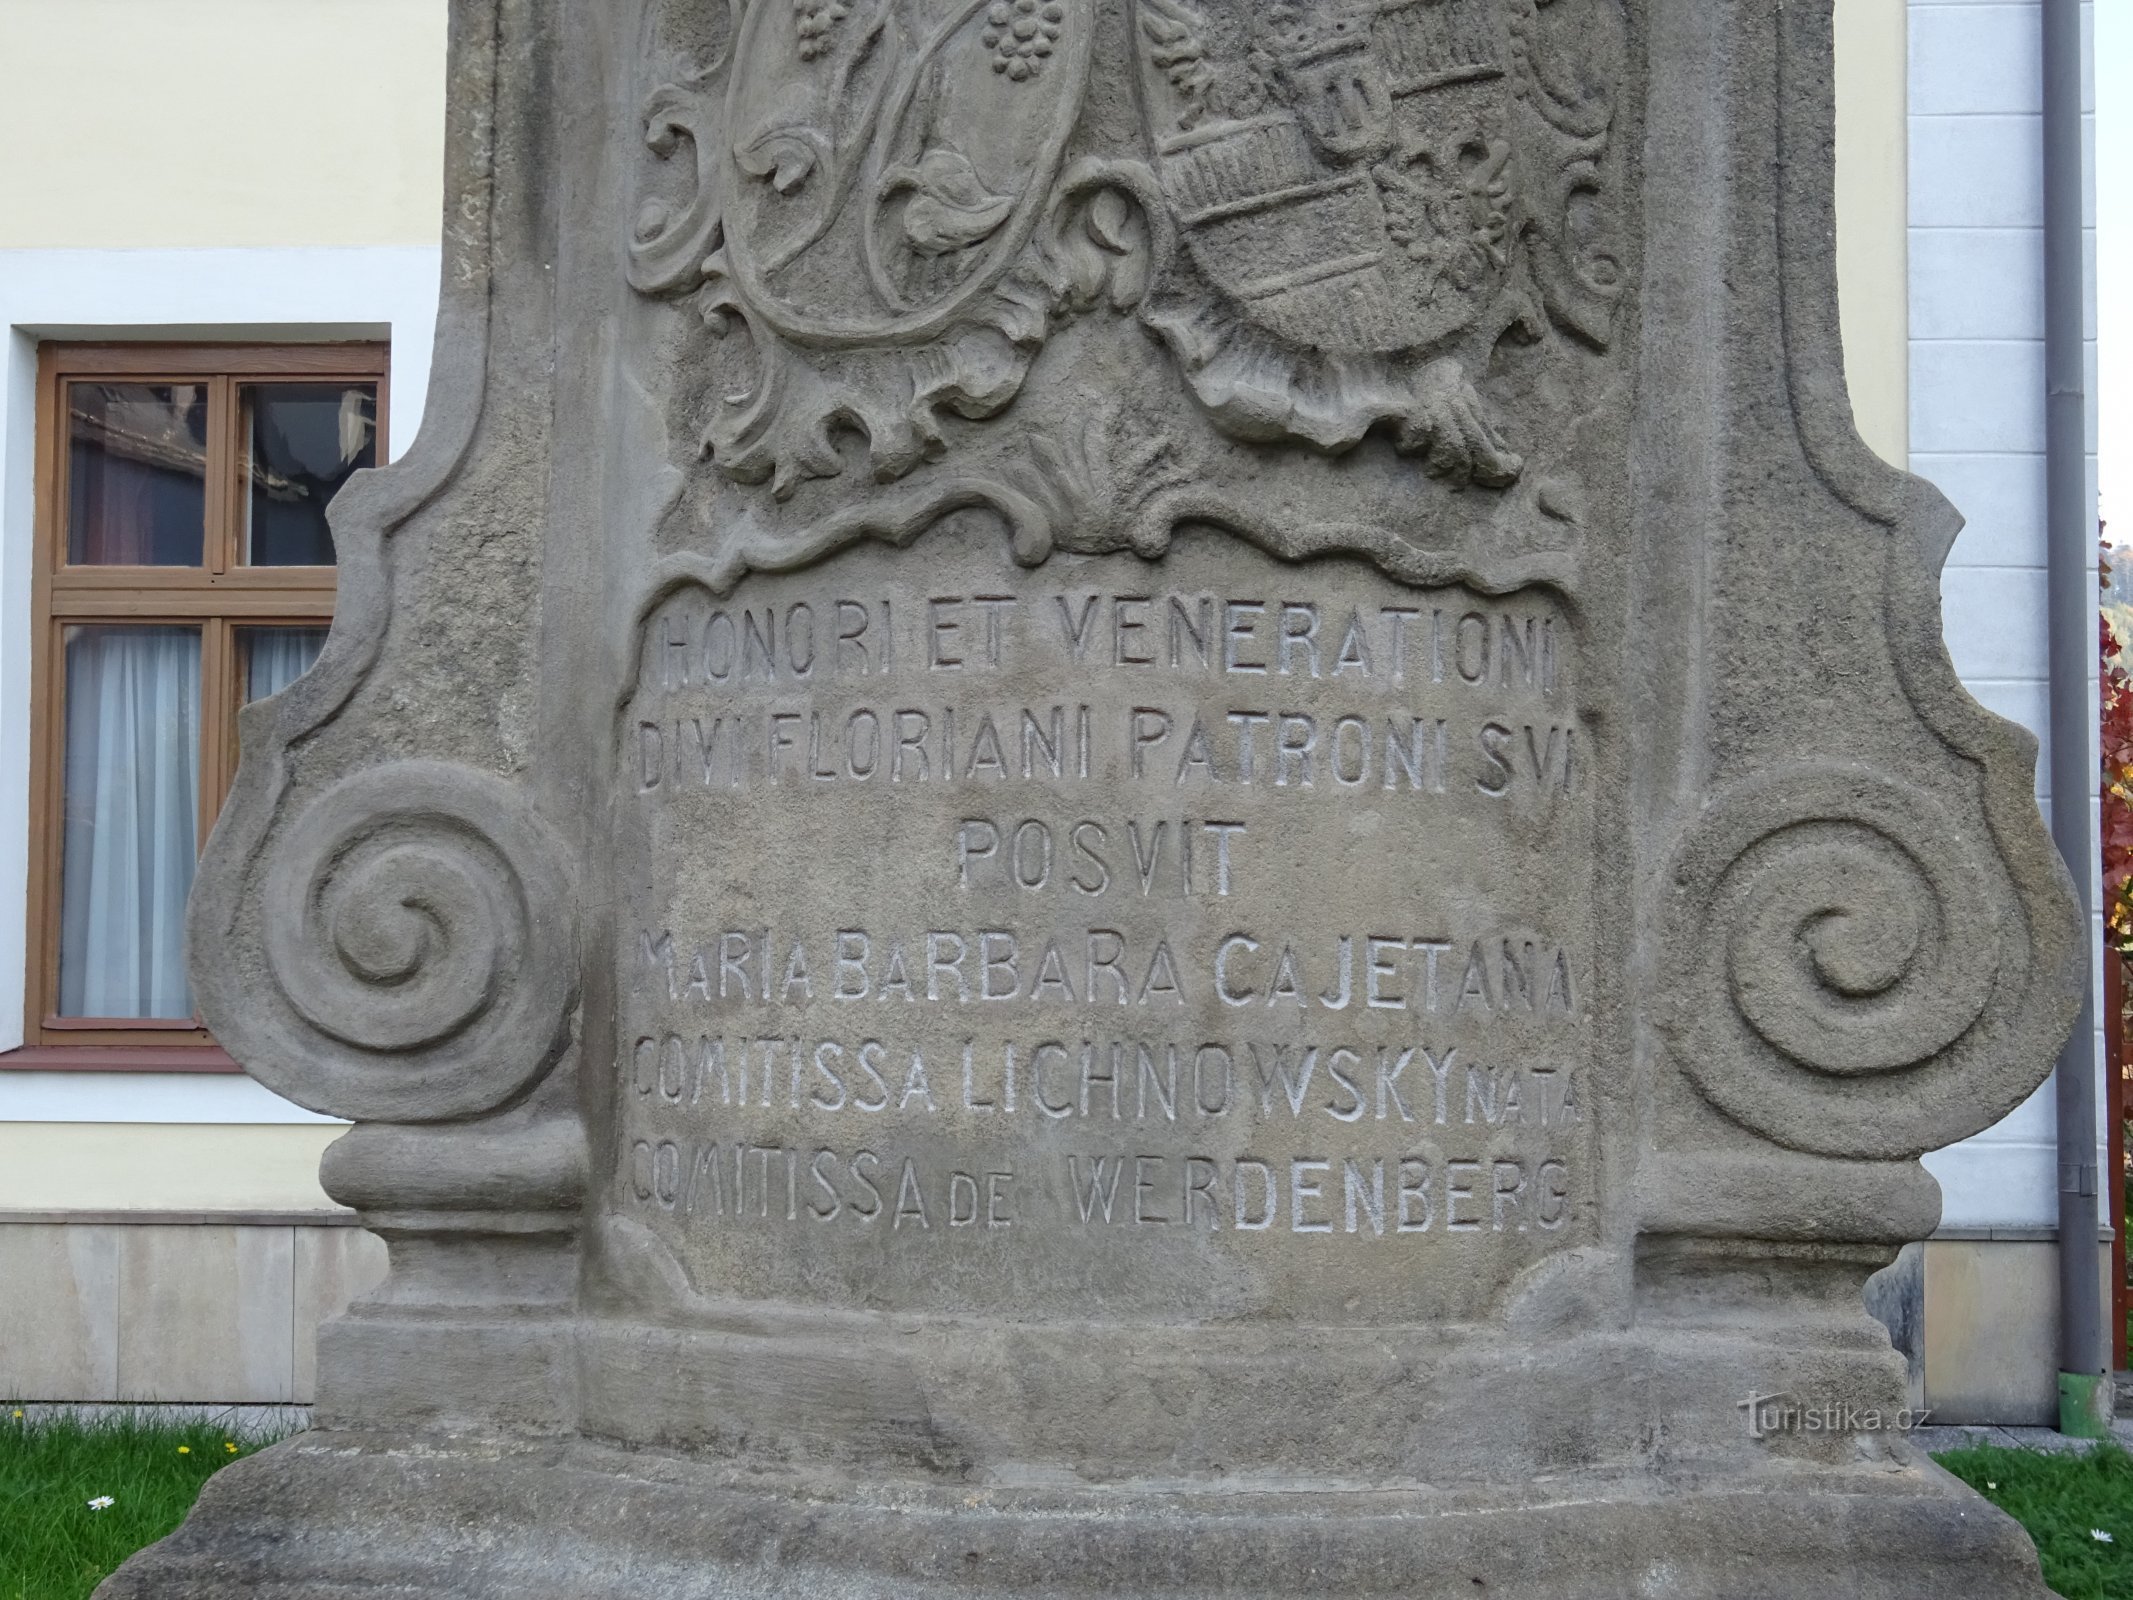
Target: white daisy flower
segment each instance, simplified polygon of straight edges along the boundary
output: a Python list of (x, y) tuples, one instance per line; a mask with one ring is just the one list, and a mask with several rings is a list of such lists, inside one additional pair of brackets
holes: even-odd
[(2112, 1534), (2102, 1529), (2091, 1529), (2091, 1537), (2094, 1541), (2108, 1544), (2114, 1542)]
[(113, 1497), (108, 1495), (103, 1495), (91, 1499), (87, 1503), (87, 1508), (93, 1511), (101, 1511), (109, 1508), (115, 1503)]

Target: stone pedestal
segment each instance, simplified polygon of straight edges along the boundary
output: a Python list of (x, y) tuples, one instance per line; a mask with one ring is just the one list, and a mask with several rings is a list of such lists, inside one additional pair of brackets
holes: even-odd
[(1817, 1473), (1812, 1486), (1767, 1473), (1755, 1481), (1694, 1483), (1644, 1474), (1568, 1475), (1519, 1489), (1126, 1488), (1022, 1489), (887, 1485), (868, 1493), (582, 1442), (502, 1445), (337, 1434), (305, 1437), (234, 1466), (211, 1483), (192, 1521), (115, 1580), (111, 1592), (188, 1599), (225, 1596), (454, 1595), (490, 1600), (578, 1600), (589, 1594), (653, 1593), (676, 1600), (752, 1597), (1016, 1595), (1291, 1597), (1310, 1593), (1434, 1600), (1485, 1594), (1519, 1600), (1616, 1600), (1625, 1595), (1722, 1595), (1731, 1600), (1796, 1600), (1800, 1596), (2047, 1595), (2021, 1528), (1936, 1470), (1880, 1463)]
[(1858, 443), (1842, 389), (1831, 266), (1828, 7), (1729, 0), (456, 0), (445, 303), (426, 429), (407, 462), (356, 481), (335, 506), (343, 607), (316, 670), (243, 718), (244, 760), (191, 911), (194, 982), (217, 1037), (271, 1088), (354, 1122), (323, 1178), (391, 1247), (390, 1279), (321, 1337), (318, 1430), (220, 1474), (185, 1527), (114, 1577), (104, 1595), (980, 1595), (2043, 1596), (2024, 1535), (1906, 1445), (1905, 1374), (1861, 1287), (1939, 1217), (1919, 1155), (1992, 1123), (2039, 1084), (2076, 1009), (2082, 930), (2032, 797), (2034, 744), (1966, 698), (1940, 645), (1935, 578), (1957, 515)]

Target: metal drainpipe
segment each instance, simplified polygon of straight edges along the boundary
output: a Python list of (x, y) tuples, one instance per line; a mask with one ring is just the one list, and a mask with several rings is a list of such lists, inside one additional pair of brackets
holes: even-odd
[[(2090, 555), (2097, 533), (2087, 501), (2082, 110), (2082, 24), (2080, 0), (2041, 0), (2045, 303), (2047, 535), (2052, 824), (2055, 841), (2070, 870), (2083, 916), (2084, 950), (2092, 944), (2092, 883), (2096, 870), (2089, 809), (2100, 787), (2091, 726), (2090, 684), (2097, 662)], [(2112, 1406), (2100, 1302), (2095, 1031), (2092, 983), (2084, 983), (2079, 1018), (2056, 1066), (2060, 1344), (2059, 1427), (2064, 1434), (2094, 1438), (2107, 1432)]]

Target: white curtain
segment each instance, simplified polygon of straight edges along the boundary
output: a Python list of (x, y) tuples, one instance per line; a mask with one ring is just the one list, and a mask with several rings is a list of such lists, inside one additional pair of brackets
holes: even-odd
[(320, 628), (259, 628), (247, 630), (246, 700), (251, 702), (279, 692), (310, 668), (323, 647), (327, 630)]
[(186, 1018), (193, 1012), (182, 955), (183, 916), (198, 854), (200, 636), (196, 629), (172, 627), (83, 626), (69, 629), (66, 644), (64, 795), (60, 972), (60, 1014), (76, 1017)]

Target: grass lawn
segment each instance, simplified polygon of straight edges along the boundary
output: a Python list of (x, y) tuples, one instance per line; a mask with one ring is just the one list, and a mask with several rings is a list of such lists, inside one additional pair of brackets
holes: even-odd
[(1934, 1457), (1942, 1466), (2021, 1522), (2038, 1546), (2046, 1582), (2066, 1600), (2122, 1600), (2133, 1595), (2133, 1455), (2107, 1443), (2084, 1455), (1989, 1447), (1950, 1451)]
[(222, 1466), (273, 1441), (206, 1422), (172, 1422), (119, 1413), (86, 1422), (69, 1417), (29, 1420), (12, 1405), (0, 1410), (0, 1600), (82, 1600), (129, 1555), (173, 1530), (191, 1507), (205, 1479)]

